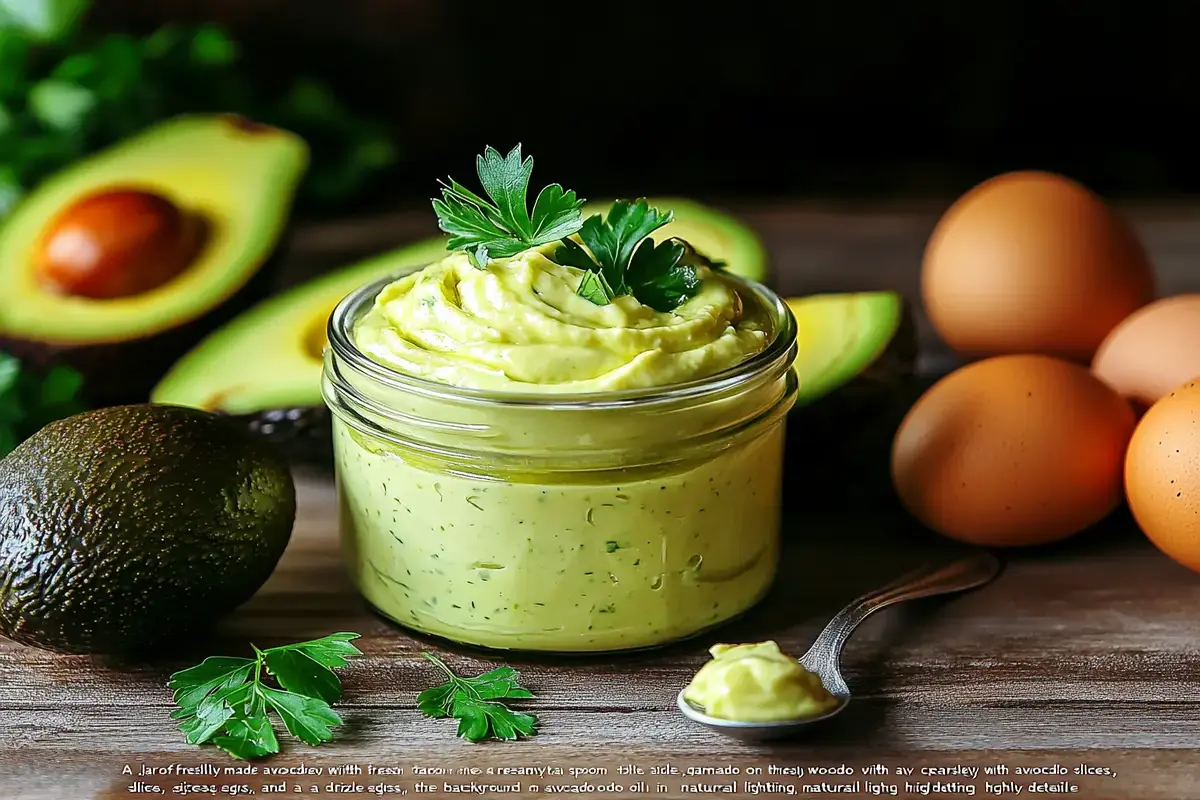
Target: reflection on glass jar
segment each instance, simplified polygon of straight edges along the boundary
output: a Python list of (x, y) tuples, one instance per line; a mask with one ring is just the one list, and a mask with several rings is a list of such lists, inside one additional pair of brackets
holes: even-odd
[(334, 441), (343, 547), (357, 587), (378, 612), (411, 629), (476, 646), (554, 652), (614, 651), (660, 645), (699, 633), (746, 611), (768, 591), (777, 569), (784, 419), (795, 398), (795, 326), (780, 298), (757, 284), (722, 275), (762, 311), (772, 334), (767, 348), (733, 368), (693, 382), (652, 389), (576, 395), (513, 395), (461, 389), (401, 375), (365, 357), (353, 344), (352, 327), (394, 275), (346, 297), (331, 319), (323, 388), (334, 417)]

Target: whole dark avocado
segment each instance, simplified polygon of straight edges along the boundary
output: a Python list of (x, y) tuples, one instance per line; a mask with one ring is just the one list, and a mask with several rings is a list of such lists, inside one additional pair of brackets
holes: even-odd
[(296, 490), (287, 464), (269, 445), (215, 414), (181, 406), (141, 404), (98, 409), (50, 423), (0, 461), (0, 633), (18, 642), (58, 652), (82, 654), (140, 655), (176, 637), (194, 635), (250, 598), (271, 575), (289, 540), (296, 513)]

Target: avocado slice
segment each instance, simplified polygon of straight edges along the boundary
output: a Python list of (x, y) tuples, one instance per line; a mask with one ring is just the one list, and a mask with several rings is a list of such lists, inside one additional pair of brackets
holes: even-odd
[(327, 342), (326, 326), (333, 309), (344, 297), (365, 284), (402, 269), (431, 263), (445, 256), (445, 239), (439, 237), (403, 247), (318, 277), (265, 300), (214, 332), (173, 365), (151, 393), (152, 402), (178, 404), (230, 415), (245, 427), (274, 441), (291, 461), (327, 464), (332, 459), (330, 419), (321, 394), (322, 353)]
[[(277, 250), (298, 184), (308, 166), (308, 146), (295, 134), (230, 115), (190, 115), (165, 121), (70, 166), (43, 182), (18, 205), (0, 228), (0, 282), (7, 296), (0, 308), (0, 348), (42, 368), (61, 363), (83, 372), (87, 398), (97, 406), (143, 399), (168, 366), (206, 333), (263, 297), (269, 289), (268, 258)], [(67, 254), (79, 258), (70, 238), (81, 225), (106, 247), (121, 250), (111, 239), (130, 235), (154, 213), (154, 202), (195, 223), (194, 245), (182, 257), (178, 272), (156, 286), (132, 294), (97, 296), (48, 285), (43, 265), (52, 261), (53, 235), (68, 229)], [(128, 249), (163, 245), (137, 239)], [(107, 202), (116, 195), (125, 202)]]
[(904, 374), (911, 374), (915, 368), (916, 350), (915, 330), (907, 304), (901, 296), (892, 292), (869, 292), (865, 293), (826, 294), (786, 299), (797, 323), (798, 356), (794, 364), (800, 383), (797, 406), (806, 406), (855, 380), (887, 383)]
[(216, 415), (196, 409), (164, 405), (143, 404), (100, 408), (50, 423), (0, 461), (0, 633), (16, 641), (56, 652), (138, 656), (170, 641), (190, 638), (250, 598), (273, 572), (289, 541), (296, 513), (296, 493), (289, 466), (268, 444)]
[[(332, 462), (332, 447), (329, 417), (321, 396), (322, 351), (328, 318), (337, 302), (362, 285), (402, 269), (433, 262), (446, 255), (445, 237), (435, 237), (365, 260), (317, 278), (263, 302), (210, 335), (171, 368), (150, 394), (154, 402), (188, 405), (235, 416), (242, 424), (274, 441), (291, 460), (325, 466)], [(684, 238), (705, 256), (727, 262), (730, 271), (761, 282), (768, 276), (766, 252), (756, 234), (743, 224), (715, 210), (684, 198), (651, 199), (653, 205), (674, 210), (676, 218), (661, 230), (668, 236)], [(607, 211), (609, 204), (598, 202), (584, 206), (584, 216)]]

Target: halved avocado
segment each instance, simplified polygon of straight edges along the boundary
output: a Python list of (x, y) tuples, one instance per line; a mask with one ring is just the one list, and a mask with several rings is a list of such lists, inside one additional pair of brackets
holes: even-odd
[[(328, 465), (331, 461), (331, 438), (328, 413), (320, 394), (321, 352), (326, 340), (325, 327), (336, 302), (364, 284), (407, 267), (432, 262), (446, 256), (446, 237), (436, 237), (374, 257), (312, 280), (259, 304), (212, 334), (176, 363), (151, 393), (154, 402), (192, 406), (236, 416), (250, 428), (276, 442), (292, 461)], [(754, 232), (732, 218), (689, 200), (671, 198), (650, 200), (654, 206), (673, 209), (676, 219), (661, 231), (688, 240), (702, 255), (727, 262), (729, 271), (761, 281), (768, 275), (765, 249)], [(609, 203), (594, 203), (584, 207), (585, 216), (606, 211)]]
[[(674, 212), (673, 221), (652, 234), (656, 241), (673, 237), (687, 241), (701, 254), (709, 258), (724, 261), (728, 271), (764, 284), (769, 280), (769, 263), (766, 249), (757, 233), (736, 218), (726, 213), (685, 198), (664, 197), (647, 199), (651, 206)], [(612, 201), (594, 201), (586, 204), (582, 210), (584, 218), (596, 214), (606, 214)]]
[(914, 373), (916, 357), (916, 336), (909, 307), (900, 295), (890, 292), (858, 293), (814, 295), (786, 300), (797, 321), (798, 354), (794, 365), (800, 384), (797, 406), (805, 406), (856, 380), (877, 385), (893, 383), (896, 379)]
[(330, 420), (321, 395), (322, 354), (327, 341), (327, 322), (336, 304), (360, 286), (404, 268), (430, 263), (445, 256), (445, 238), (434, 238), (404, 247), (315, 278), (262, 302), (213, 333), (177, 362), (152, 391), (151, 402), (191, 406), (234, 416), (252, 430), (274, 441), (291, 461), (325, 463), (331, 460)]
[[(308, 166), (308, 145), (293, 133), (227, 115), (192, 115), (165, 121), (69, 167), (42, 183), (19, 204), (0, 229), (0, 282), (6, 297), (0, 308), (0, 348), (38, 365), (66, 364), (83, 372), (88, 400), (99, 405), (145, 400), (151, 387), (172, 362), (207, 333), (265, 295), (270, 281), (264, 266), (278, 247), (298, 184)], [(109, 280), (88, 282), (72, 271), (80, 264)], [(123, 276), (120, 271), (162, 272), (160, 279)], [(106, 263), (105, 247), (117, 253)]]

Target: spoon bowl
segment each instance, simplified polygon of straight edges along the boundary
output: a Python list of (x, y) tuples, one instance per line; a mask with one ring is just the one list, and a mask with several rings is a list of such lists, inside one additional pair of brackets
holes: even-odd
[(989, 551), (979, 550), (948, 563), (920, 568), (881, 588), (859, 597), (836, 614), (818, 636), (806, 654), (798, 660), (802, 667), (820, 677), (825, 690), (838, 699), (838, 704), (821, 714), (794, 719), (762, 722), (739, 721), (710, 716), (703, 707), (685, 698), (686, 688), (677, 695), (676, 703), (681, 713), (689, 719), (731, 737), (745, 741), (769, 741), (793, 736), (812, 725), (826, 721), (844, 710), (851, 700), (851, 693), (841, 673), (840, 664), (843, 647), (857, 626), (874, 612), (902, 601), (966, 591), (989, 583), (1001, 572), (1002, 562)]
[(686, 689), (677, 694), (677, 706), (684, 715), (693, 721), (717, 730), (730, 737), (749, 742), (777, 740), (797, 735), (800, 730), (816, 723), (825, 721), (839, 713), (849, 704), (850, 696), (838, 696), (838, 704), (821, 714), (794, 720), (755, 722), (735, 721), (709, 716), (704, 708), (691, 702), (684, 697)]

